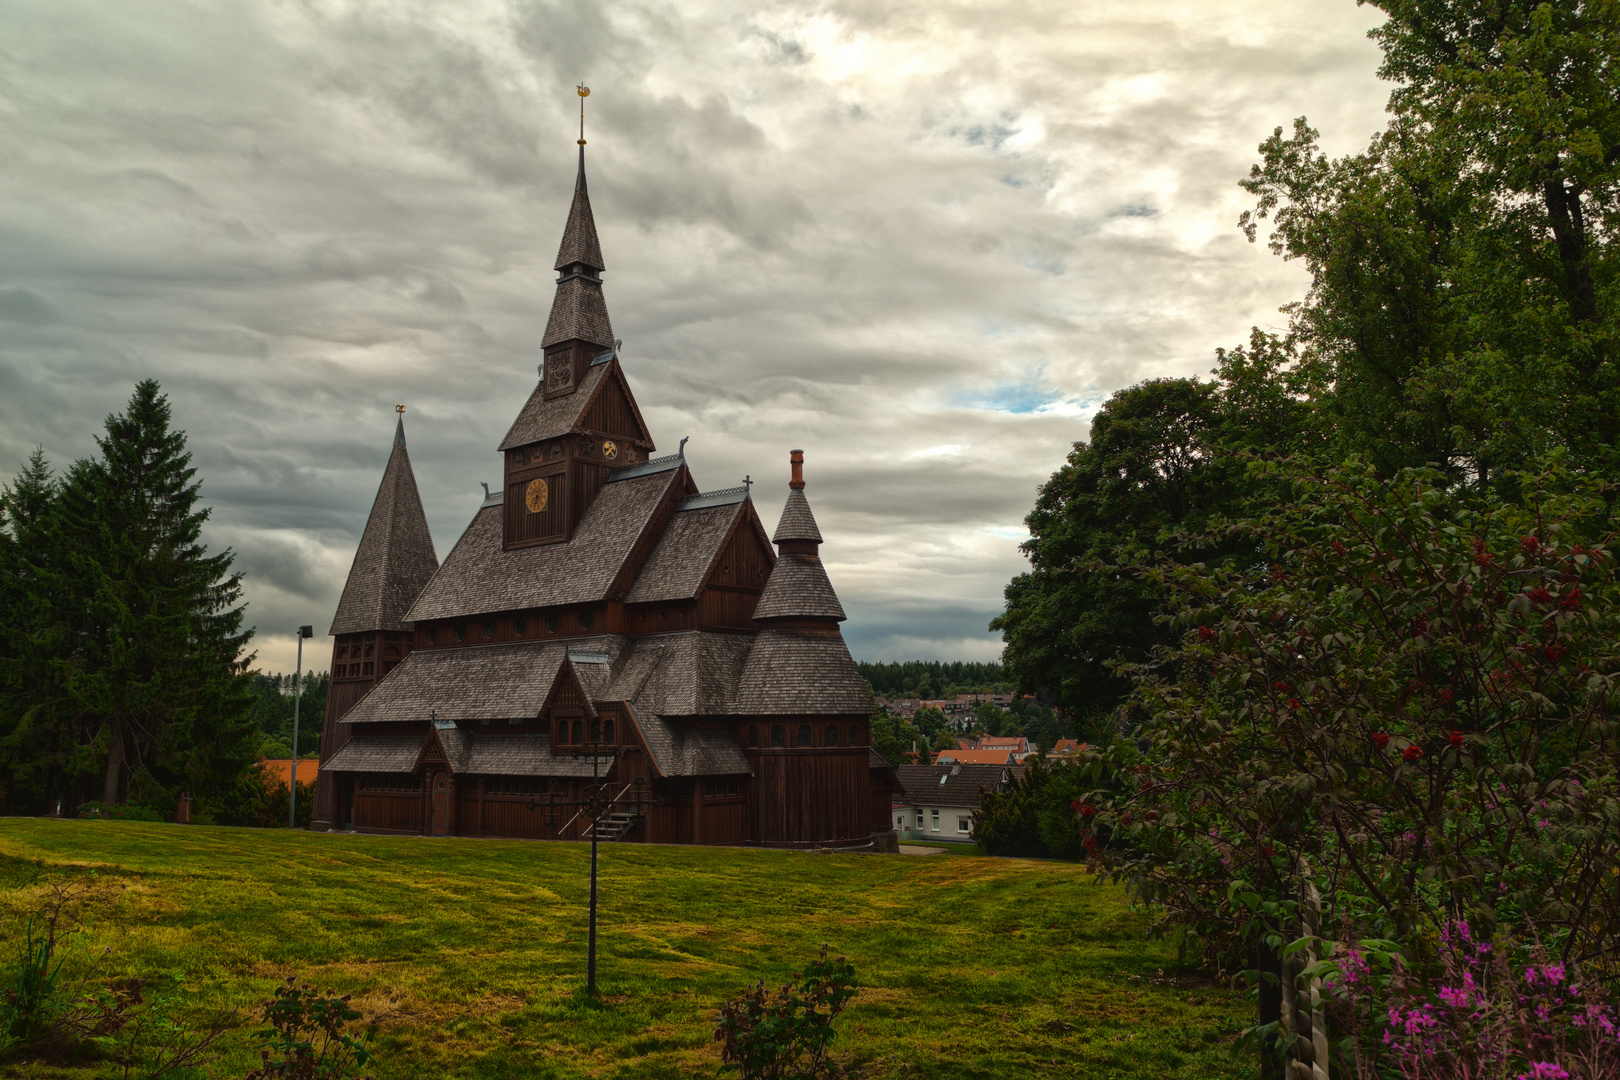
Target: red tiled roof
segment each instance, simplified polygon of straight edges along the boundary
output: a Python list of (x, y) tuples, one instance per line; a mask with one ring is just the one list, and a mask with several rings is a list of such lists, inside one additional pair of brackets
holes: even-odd
[[(291, 773), (291, 759), (260, 759), (256, 766), (265, 774), (267, 786), (273, 786), (277, 784), (288, 784)], [(313, 758), (306, 759), (300, 758), (298, 762), (298, 783), (302, 785), (314, 783), (319, 769), (318, 760)]]
[(963, 764), (989, 764), (1004, 765), (1010, 763), (1013, 752), (1010, 747), (992, 750), (942, 750), (935, 759), (936, 764), (952, 763)]

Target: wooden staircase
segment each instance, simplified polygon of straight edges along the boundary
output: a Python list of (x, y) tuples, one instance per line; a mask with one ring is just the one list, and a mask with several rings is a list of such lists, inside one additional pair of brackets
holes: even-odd
[(584, 831), (583, 838), (588, 839), (593, 837), (602, 842), (612, 842), (620, 839), (634, 827), (638, 819), (632, 814), (615, 811)]

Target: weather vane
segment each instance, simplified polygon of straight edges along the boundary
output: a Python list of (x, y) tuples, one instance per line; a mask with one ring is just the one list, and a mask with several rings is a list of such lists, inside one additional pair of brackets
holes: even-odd
[(396, 413), (403, 414), (406, 410), (405, 404), (396, 404)]
[(589, 88), (582, 82), (577, 85), (577, 93), (581, 100), (580, 109), (580, 137), (577, 143), (582, 147), (587, 144), (583, 134), (584, 110), (584, 99), (589, 96), (590, 92)]

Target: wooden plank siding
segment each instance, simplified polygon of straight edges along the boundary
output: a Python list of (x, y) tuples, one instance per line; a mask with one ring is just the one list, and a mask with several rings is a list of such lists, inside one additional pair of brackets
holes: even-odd
[(868, 840), (871, 832), (870, 810), (872, 803), (867, 749), (861, 746), (844, 749), (791, 749), (758, 748), (745, 751), (755, 771), (749, 802), (750, 838), (755, 843), (789, 845), (853, 843)]

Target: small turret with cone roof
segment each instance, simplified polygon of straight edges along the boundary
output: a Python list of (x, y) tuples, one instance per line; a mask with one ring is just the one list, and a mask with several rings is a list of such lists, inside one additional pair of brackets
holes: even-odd
[(753, 620), (767, 627), (794, 623), (822, 624), (832, 627), (846, 618), (821, 561), (819, 550), (822, 537), (804, 492), (803, 451), (795, 448), (790, 454), (791, 474), (789, 495), (772, 539), (779, 549), (779, 558), (772, 570), (753, 616)]
[[(351, 732), (337, 721), (374, 685), (411, 651), (413, 638), (406, 613), (439, 566), (409, 458), (403, 424), (404, 406), (399, 404), (394, 443), (328, 634), (334, 638), (331, 678), (321, 744), (323, 763), (347, 741)], [(316, 830), (333, 826), (334, 801), (330, 778), (324, 772), (318, 776), (313, 820)]]

